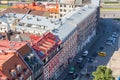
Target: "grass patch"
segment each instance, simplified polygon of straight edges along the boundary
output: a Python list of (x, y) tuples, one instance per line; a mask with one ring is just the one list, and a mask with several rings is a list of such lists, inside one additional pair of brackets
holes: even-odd
[(0, 5), (0, 9), (10, 8), (10, 6), (6, 5)]
[(119, 4), (119, 2), (103, 2), (106, 4)]
[(120, 8), (100, 8), (101, 11), (120, 11)]
[(116, 18), (112, 20), (116, 20), (120, 21), (120, 18)]

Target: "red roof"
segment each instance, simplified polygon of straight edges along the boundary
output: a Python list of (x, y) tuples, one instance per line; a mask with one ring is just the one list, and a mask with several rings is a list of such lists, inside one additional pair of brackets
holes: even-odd
[(5, 40), (0, 40), (0, 50), (10, 50), (15, 49), (13, 50), (18, 50), (23, 47), (23, 46), (27, 44), (26, 42), (16, 42)]
[(29, 9), (37, 11), (44, 11), (42, 12), (46, 11), (45, 12), (55, 13), (59, 13), (59, 8), (57, 3), (55, 4), (53, 4), (49, 5), (51, 4), (45, 5), (43, 4), (37, 5), (33, 2), (32, 4), (21, 4), (13, 5), (12, 8), (25, 9)]
[[(1, 80), (5, 79), (3, 80), (9, 79), (10, 80), (17, 79), (21, 76), (18, 76), (24, 74), (25, 76), (24, 77), (25, 80), (30, 76), (31, 76), (31, 72), (29, 68), (27, 66), (22, 60), (17, 53), (18, 52), (6, 52), (6, 54), (2, 54), (5, 53), (5, 52), (2, 53), (1, 51), (0, 56), (0, 80)], [(15, 70), (16, 75), (15, 73), (15, 76), (12, 75), (12, 71), (13, 73)], [(21, 69), (19, 72), (17, 66), (22, 68)], [(28, 73), (25, 75), (25, 70), (28, 70)]]
[[(32, 37), (32, 40), (34, 40), (33, 44), (34, 43), (33, 45), (32, 45), (34, 49), (38, 52), (38, 55), (40, 52), (40, 57), (43, 58), (51, 53), (49, 52), (53, 50), (51, 49), (55, 49), (53, 48), (56, 47), (60, 41), (60, 39), (58, 38), (50, 32), (47, 33), (43, 35), (45, 36), (39, 37), (35, 38), (37, 37)], [(42, 51), (42, 55), (41, 57), (41, 53)], [(36, 40), (36, 41), (35, 42), (35, 40)]]
[(7, 76), (5, 75), (0, 71), (0, 80), (7, 80)]

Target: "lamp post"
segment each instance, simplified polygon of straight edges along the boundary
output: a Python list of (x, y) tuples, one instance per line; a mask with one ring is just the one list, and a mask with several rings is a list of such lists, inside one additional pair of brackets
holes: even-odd
[(96, 70), (95, 65), (95, 64), (99, 61), (95, 60), (93, 63), (94, 70), (95, 68)]

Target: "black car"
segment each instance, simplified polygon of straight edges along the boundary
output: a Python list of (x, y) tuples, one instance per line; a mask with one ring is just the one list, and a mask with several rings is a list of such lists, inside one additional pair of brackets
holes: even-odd
[(88, 58), (88, 63), (92, 63), (95, 59), (93, 57), (89, 57), (91, 58)]
[(76, 79), (79, 75), (80, 74), (76, 73), (75, 74), (74, 73), (72, 77), (74, 78), (72, 79)]
[(95, 52), (92, 54), (92, 57), (96, 57), (98, 54), (99, 53)]
[(100, 46), (99, 50), (103, 50), (105, 48), (102, 46)]
[(80, 69), (84, 68), (84, 64), (79, 64), (79, 68), (82, 68)]

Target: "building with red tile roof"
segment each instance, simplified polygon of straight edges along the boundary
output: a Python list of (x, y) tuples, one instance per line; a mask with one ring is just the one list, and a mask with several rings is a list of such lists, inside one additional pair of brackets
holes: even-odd
[(0, 50), (0, 76), (1, 74), (0, 80), (17, 80), (15, 79), (24, 80), (31, 79), (31, 77), (32, 73), (30, 69), (26, 64), (20, 57), (20, 56), (17, 52), (13, 51), (8, 51), (8, 52), (4, 50)]
[(33, 50), (34, 48), (40, 57), (41, 58), (44, 60), (45, 58), (49, 56), (52, 52), (52, 50), (53, 52), (55, 48), (60, 44), (61, 40), (50, 32), (47, 33), (40, 37), (37, 37), (33, 36), (35, 37), (31, 36), (32, 44)]
[[(31, 79), (34, 80), (40, 80), (42, 77), (41, 72), (42, 74), (42, 61), (38, 57), (36, 53), (29, 45), (29, 44), (26, 43), (28, 42), (17, 42), (5, 40), (0, 40), (0, 55), (1, 53), (0, 58), (0, 68), (2, 72), (2, 69), (4, 73), (6, 71), (4, 71), (7, 67), (7, 69), (11, 69), (13, 73), (14, 71), (17, 72), (14, 68), (18, 65), (18, 66), (22, 66), (21, 65), (24, 67), (23, 64), (24, 62), (24, 65), (28, 66), (26, 68), (25, 66), (25, 70), (23, 67), (23, 71), (27, 70), (27, 69), (31, 70), (32, 73), (30, 73), (31, 75)], [(9, 80), (14, 80), (13, 78), (15, 78), (15, 79), (19, 77), (14, 76), (16, 77), (13, 76), (13, 77), (9, 74), (9, 75), (5, 75), (11, 79)], [(6, 70), (9, 71), (3, 74), (8, 74), (8, 72), (11, 70)], [(26, 76), (27, 77), (26, 75), (24, 80), (26, 80)], [(19, 72), (18, 75), (20, 76)], [(4, 68), (3, 66), (4, 64)], [(14, 73), (12, 74), (14, 75)], [(22, 76), (24, 76), (23, 74)], [(8, 68), (9, 67), (11, 68)]]
[[(58, 47), (61, 43), (61, 41), (58, 37), (54, 35), (50, 32), (48, 32), (42, 36), (38, 37), (39, 36), (31, 36), (32, 45), (33, 49), (37, 52), (38, 56), (43, 60), (44, 64), (43, 72), (44, 80), (46, 80), (46, 78), (48, 78), (52, 75), (53, 75), (57, 68), (58, 70), (60, 63), (59, 64), (59, 60), (58, 56), (59, 58), (58, 50), (57, 52)], [(48, 74), (44, 71), (46, 71), (46, 68), (48, 68), (48, 72), (50, 76), (45, 75)]]

